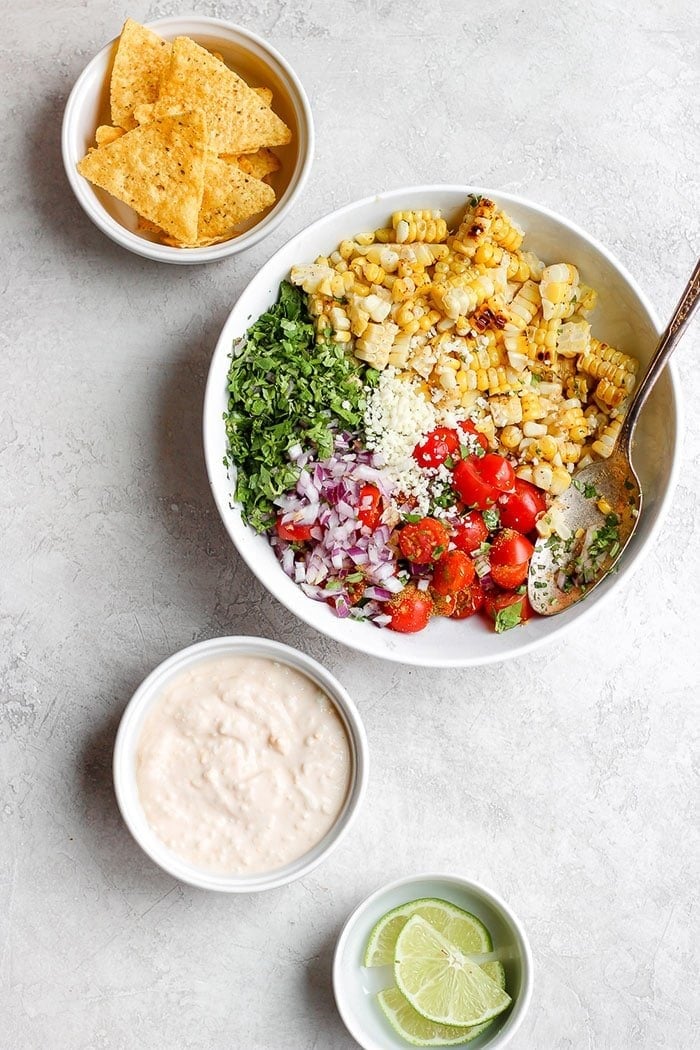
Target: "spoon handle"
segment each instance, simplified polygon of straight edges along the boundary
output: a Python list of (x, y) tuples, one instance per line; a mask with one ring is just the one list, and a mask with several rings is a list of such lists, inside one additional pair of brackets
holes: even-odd
[(619, 437), (620, 447), (624, 447), (625, 441), (631, 437), (640, 411), (654, 385), (683, 334), (700, 300), (700, 260), (698, 260), (668, 325), (661, 337), (647, 370), (635, 392), (629, 405)]

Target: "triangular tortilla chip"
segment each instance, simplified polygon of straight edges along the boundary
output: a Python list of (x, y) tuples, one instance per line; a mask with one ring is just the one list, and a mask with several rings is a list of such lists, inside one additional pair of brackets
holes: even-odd
[(200, 109), (205, 113), (210, 136), (210, 144), (214, 152), (229, 154), (252, 151), (264, 146), (282, 145), (291, 141), (291, 131), (253, 89), (223, 63), (188, 37), (177, 37), (173, 43), (170, 65), (162, 80), (158, 112), (162, 103), (167, 106), (178, 103), (185, 109)]
[(235, 155), (231, 157), (226, 156), (223, 159), (235, 162), (241, 170), (259, 180), (280, 169), (280, 161), (274, 153), (267, 149), (260, 149), (254, 153)]
[(137, 105), (154, 102), (159, 97), (160, 81), (170, 64), (171, 45), (150, 30), (128, 18), (122, 30), (114, 60), (110, 86), (111, 122), (128, 130), (137, 126), (132, 113)]
[(95, 138), (98, 147), (106, 145), (114, 141), (126, 133), (122, 127), (115, 127), (108, 125), (101, 125), (96, 129)]
[(268, 88), (262, 87), (258, 87), (253, 89), (255, 92), (265, 104), (265, 105), (270, 106), (272, 102), (273, 92)]
[(140, 126), (107, 145), (88, 154), (77, 166), (81, 174), (133, 208), (140, 214), (182, 241), (196, 240), (198, 217), (203, 195), (205, 167), (208, 155), (206, 121), (201, 113), (190, 112), (175, 116), (158, 118), (150, 124)]
[(275, 200), (274, 190), (266, 184), (244, 173), (237, 164), (217, 157), (210, 157), (207, 164), (203, 197), (198, 222), (198, 239), (219, 237), (233, 227), (270, 206)]

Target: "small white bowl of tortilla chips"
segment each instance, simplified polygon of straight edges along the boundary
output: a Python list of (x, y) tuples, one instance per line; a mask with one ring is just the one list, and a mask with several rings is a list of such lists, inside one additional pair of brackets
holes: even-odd
[(299, 79), (282, 56), (255, 34), (223, 20), (201, 16), (165, 18), (145, 26), (128, 19), (120, 35), (95, 56), (80, 76), (69, 97), (63, 119), (62, 153), (68, 179), (84, 212), (110, 239), (139, 255), (161, 262), (189, 264), (214, 261), (247, 249), (271, 232), (286, 216), (305, 183), (313, 158), (314, 134), (310, 105)]

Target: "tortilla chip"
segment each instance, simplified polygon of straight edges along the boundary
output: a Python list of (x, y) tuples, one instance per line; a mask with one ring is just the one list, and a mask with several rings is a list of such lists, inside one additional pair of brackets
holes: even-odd
[(211, 157), (207, 164), (203, 197), (198, 222), (198, 240), (204, 238), (217, 238), (245, 220), (269, 207), (275, 200), (274, 190), (266, 184), (244, 173), (237, 164), (217, 157)]
[(138, 216), (137, 227), (138, 229), (151, 234), (162, 236), (164, 232), (159, 226), (142, 216)]
[(132, 112), (138, 104), (154, 102), (159, 96), (161, 79), (170, 64), (171, 45), (150, 30), (128, 18), (122, 30), (114, 60), (110, 88), (111, 122), (128, 130), (137, 126)]
[(236, 155), (222, 158), (236, 163), (241, 170), (259, 180), (280, 169), (280, 161), (272, 151), (267, 149), (261, 149), (253, 153)]
[(96, 129), (95, 138), (98, 147), (106, 145), (121, 137), (126, 131), (120, 127), (113, 127), (109, 125), (101, 125)]
[(272, 91), (268, 88), (263, 87), (260, 87), (253, 89), (255, 92), (261, 99), (265, 105), (270, 106), (272, 102), (273, 95)]
[(207, 129), (202, 113), (190, 112), (178, 116), (158, 118), (151, 123), (137, 127), (110, 144), (88, 154), (77, 166), (81, 174), (133, 208), (141, 215), (183, 241), (197, 239), (198, 217), (204, 189), (204, 174), (207, 157)]
[(216, 153), (231, 154), (256, 150), (260, 147), (287, 144), (291, 139), (291, 131), (284, 123), (239, 76), (205, 49), (187, 37), (177, 37), (173, 44), (170, 64), (161, 84), (161, 91), (157, 112), (164, 105), (178, 104), (187, 109), (201, 109), (205, 114), (210, 135), (210, 145)]

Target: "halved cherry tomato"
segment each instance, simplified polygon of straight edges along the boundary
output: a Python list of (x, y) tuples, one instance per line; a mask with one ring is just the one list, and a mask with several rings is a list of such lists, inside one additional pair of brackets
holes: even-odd
[(473, 582), (475, 575), (475, 569), (473, 563), (466, 553), (460, 550), (451, 550), (443, 554), (435, 565), (432, 581), (432, 589), (440, 596), (455, 594)]
[(430, 468), (439, 466), (449, 457), (458, 452), (460, 445), (458, 430), (446, 427), (437, 427), (432, 431), (419, 443), (415, 446), (412, 455), (420, 467)]
[(436, 519), (429, 517), (424, 517), (420, 521), (408, 523), (400, 530), (398, 542), (402, 555), (410, 561), (417, 564), (428, 564), (434, 561), (449, 548), (449, 535), (444, 524)]
[(451, 614), (451, 618), (458, 619), (465, 619), (473, 615), (481, 609), (484, 603), (484, 592), (480, 582), (477, 578), (472, 583), (461, 591), (456, 596), (455, 610)]
[(454, 527), (451, 539), (457, 549), (469, 553), (476, 551), (486, 540), (489, 534), (489, 530), (480, 511), (474, 510), (468, 512)]
[(506, 590), (514, 590), (520, 586), (527, 577), (530, 563), (526, 561), (520, 564), (514, 565), (505, 564), (501, 565), (491, 563), (490, 572), (495, 583), (500, 587)]
[(478, 471), (484, 482), (491, 485), (502, 493), (513, 491), (515, 479), (515, 471), (507, 459), (495, 453), (489, 453), (478, 460)]
[(488, 450), (488, 440), (485, 435), (478, 431), (474, 423), (469, 420), (460, 422), (459, 427), (466, 434), (470, 436), (475, 437), (478, 443), (484, 450)]
[(357, 516), (362, 525), (374, 531), (379, 523), (382, 511), (382, 504), (381, 495), (378, 488), (371, 484), (365, 484), (361, 486), (359, 493), (359, 502)]
[(539, 515), (546, 510), (546, 501), (542, 492), (529, 482), (516, 477), (513, 492), (504, 493), (498, 500), (501, 521), (503, 526), (514, 529), (525, 534), (533, 531)]
[(385, 607), (392, 620), (387, 626), (392, 630), (402, 633), (414, 633), (424, 629), (427, 625), (433, 610), (433, 603), (428, 593), (419, 591), (414, 585), (409, 584), (389, 601)]
[(471, 456), (458, 462), (453, 471), (453, 486), (461, 500), (468, 506), (483, 510), (493, 505), (501, 494), (501, 490), (481, 476), (479, 465), (482, 460), (476, 456)]
[(511, 592), (491, 591), (485, 594), (483, 609), (484, 614), (493, 622), (495, 629), (499, 633), (514, 627), (530, 618), (532, 611), (526, 594), (521, 595)]
[(533, 544), (524, 536), (512, 529), (507, 528), (501, 530), (496, 536), (492, 543), (489, 553), (489, 559), (492, 569), (496, 566), (520, 566), (528, 563), (534, 550)]
[(280, 538), (289, 542), (302, 542), (311, 539), (312, 526), (293, 522), (283, 523), (281, 516), (276, 523), (276, 530), (277, 534)]
[(430, 594), (433, 601), (433, 615), (447, 617), (451, 617), (456, 607), (457, 595), (453, 594), (444, 595), (440, 595), (431, 590)]

